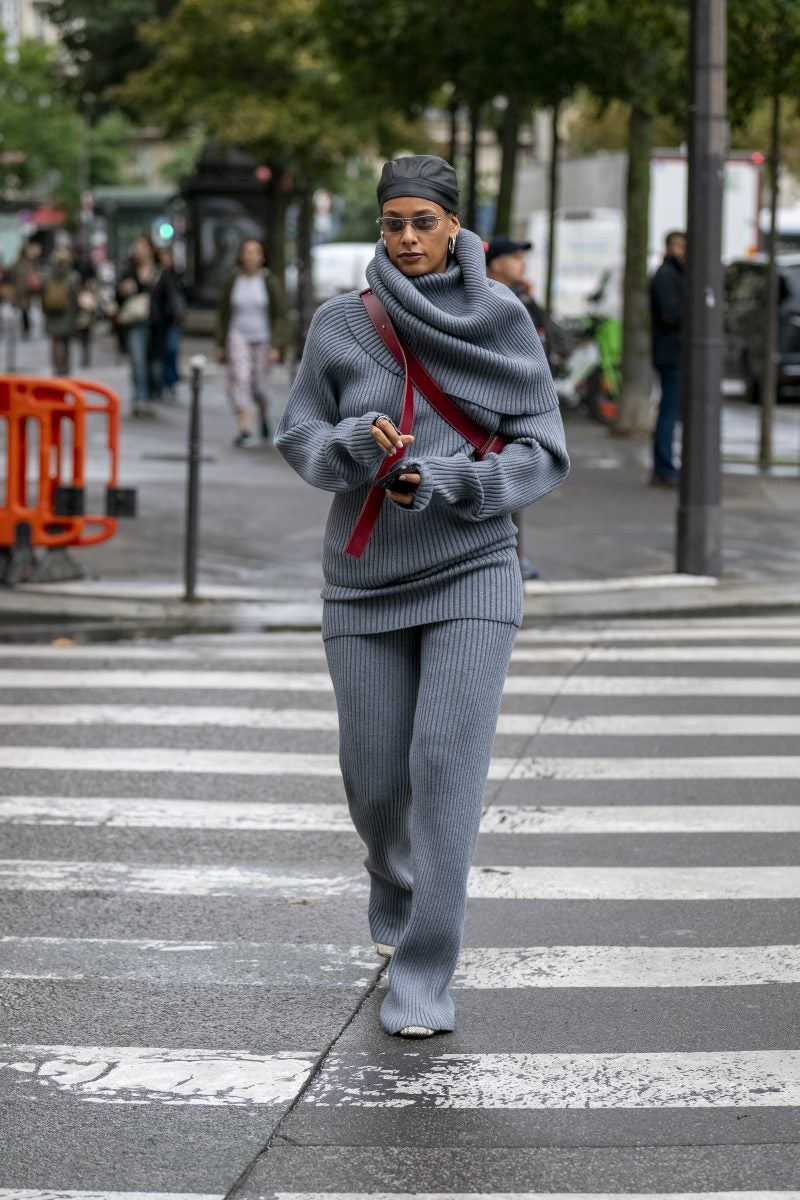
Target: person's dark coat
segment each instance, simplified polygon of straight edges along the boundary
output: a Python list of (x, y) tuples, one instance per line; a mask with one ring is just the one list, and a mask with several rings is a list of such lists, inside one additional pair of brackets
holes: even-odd
[(671, 255), (666, 257), (652, 278), (650, 285), (650, 296), (653, 364), (658, 369), (680, 366), (682, 351), (682, 330), (684, 307), (684, 268), (681, 260)]

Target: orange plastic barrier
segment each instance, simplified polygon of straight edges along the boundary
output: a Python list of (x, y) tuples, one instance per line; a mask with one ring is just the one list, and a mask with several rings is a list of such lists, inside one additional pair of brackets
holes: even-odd
[[(6, 497), (0, 512), (0, 548), (21, 544), (49, 548), (93, 545), (108, 539), (117, 531), (117, 516), (134, 515), (135, 493), (118, 487), (120, 403), (115, 393), (99, 383), (67, 379), (0, 376), (0, 421), (6, 424)], [(106, 418), (109, 476), (106, 491), (106, 513), (85, 513), (87, 422), (88, 414), (100, 414)], [(29, 478), (29, 448), (32, 438), (32, 422), (38, 434), (38, 475), (35, 481)]]

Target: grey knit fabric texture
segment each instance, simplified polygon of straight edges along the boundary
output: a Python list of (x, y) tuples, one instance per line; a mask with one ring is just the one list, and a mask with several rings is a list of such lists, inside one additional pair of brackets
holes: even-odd
[(324, 541), (323, 634), (339, 712), (341, 767), (353, 821), (367, 847), (370, 881), (369, 923), (374, 941), (396, 945), (380, 1019), (390, 1034), (410, 1025), (452, 1030), (455, 1016), (448, 989), (461, 941), (468, 881), (505, 674), (523, 607), (512, 512), (544, 496), (563, 480), (569, 468), (557, 399), (542, 349), (526, 310), (508, 289), (487, 282), (482, 242), (469, 231), (460, 231), (454, 262), (442, 273), (408, 278), (393, 266), (380, 243), (367, 277), (400, 333), (441, 385), (477, 423), (510, 440), (502, 453), (477, 462), (473, 449), (417, 394), (412, 445), (406, 455), (423, 477), (410, 509), (385, 500), (363, 558), (347, 556), (345, 546), (383, 456), (370, 433), (373, 420), (384, 414), (399, 424), (404, 389), (402, 372), (374, 329), (357, 292), (324, 303), (312, 321), (301, 365), (276, 437), (276, 447), (308, 483), (334, 493)]
[(444, 389), (483, 427), (512, 439), (502, 454), (475, 461), (473, 449), (418, 394), (415, 398), (414, 437), (407, 459), (418, 464), (423, 479), (410, 510), (386, 499), (364, 556), (357, 561), (343, 551), (383, 455), (371, 436), (371, 421), (384, 413), (399, 423), (404, 383), (400, 369), (376, 333), (357, 293), (349, 293), (321, 305), (312, 323), (303, 357), (274, 444), (298, 473), (312, 485), (334, 493), (323, 548), (324, 598), (323, 635), (377, 632), (463, 617), (492, 619), (519, 625), (522, 615), (522, 595), (511, 513), (542, 497), (563, 481), (569, 468), (557, 398), (540, 343), (526, 310), (507, 288), (487, 281), (482, 242), (464, 229), (457, 238), (456, 262), (444, 273), (409, 279), (393, 266), (379, 244), (369, 279), (398, 329)]
[(504, 680), (516, 630), (511, 624), (464, 619), (378, 635), (332, 637), (325, 644), (340, 717), (340, 762), (352, 819), (369, 852), (365, 861), (370, 877), (369, 924), (373, 941), (397, 946), (388, 971), (389, 990), (381, 1006), (381, 1024), (391, 1034), (413, 1024), (446, 1031), (454, 1027), (454, 1006), (448, 988), (460, 949), (470, 864), (474, 849)]

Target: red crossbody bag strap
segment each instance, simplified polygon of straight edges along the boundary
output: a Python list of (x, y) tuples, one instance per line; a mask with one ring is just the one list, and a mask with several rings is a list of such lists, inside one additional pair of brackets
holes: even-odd
[[(483, 459), (489, 452), (500, 453), (508, 442), (501, 435), (488, 432), (474, 421), (443, 391), (413, 352), (401, 342), (384, 307), (371, 290), (367, 289), (360, 293), (360, 297), (376, 331), (387, 348), (405, 371), (405, 391), (402, 417), (399, 428), (401, 433), (410, 433), (413, 421), (413, 387), (417, 388), (439, 415), (466, 440), (474, 446), (479, 459)], [(368, 494), (345, 549), (352, 557), (361, 558), (367, 545), (385, 496), (385, 489), (373, 487)], [(399, 460), (405, 451), (399, 451), (383, 461), (376, 478), (381, 479)]]

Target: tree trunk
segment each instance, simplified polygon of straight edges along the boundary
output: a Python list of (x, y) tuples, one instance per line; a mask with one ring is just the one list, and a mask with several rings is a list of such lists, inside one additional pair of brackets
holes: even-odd
[(478, 182), (477, 160), (478, 156), (478, 142), (480, 123), (480, 113), (477, 105), (471, 105), (469, 111), (469, 148), (467, 178), (467, 197), (464, 218), (464, 224), (468, 229), (475, 230), (477, 219), (478, 198), (477, 194)]
[(544, 306), (546, 319), (549, 325), (551, 320), (556, 252), (556, 214), (558, 206), (560, 151), (559, 122), (562, 102), (558, 101), (552, 108), (551, 117), (551, 138), (548, 195), (548, 236), (547, 267)]
[(314, 213), (313, 194), (310, 187), (304, 184), (300, 193), (297, 232), (296, 257), (298, 272), (298, 292), (297, 301), (298, 315), (297, 324), (298, 358), (300, 357), (311, 318), (313, 303), (312, 253), (312, 244)]
[(450, 118), (449, 139), (449, 160), (450, 164), (456, 167), (459, 154), (459, 125), (460, 103), (458, 97), (454, 95), (450, 103), (449, 114)]
[(615, 432), (623, 436), (635, 436), (651, 432), (650, 394), (652, 382), (647, 258), (649, 223), (650, 167), (653, 117), (635, 104), (630, 109), (628, 151), (629, 156), (626, 195), (626, 229), (621, 397)]
[(777, 382), (778, 326), (778, 280), (775, 259), (780, 157), (780, 121), (781, 99), (777, 86), (772, 98), (771, 142), (769, 157), (771, 185), (770, 220), (766, 246), (767, 261), (765, 305), (764, 365), (760, 392), (761, 408), (759, 454), (759, 467), (764, 471), (771, 466), (773, 454), (772, 431)]
[(285, 238), (286, 216), (289, 199), (288, 193), (278, 186), (270, 186), (265, 198), (265, 216), (264, 220), (267, 261), (269, 268), (283, 281), (285, 277), (286, 263), (286, 251)]
[(522, 114), (522, 102), (518, 95), (513, 94), (508, 97), (500, 134), (500, 139), (502, 158), (494, 225), (494, 234), (511, 233), (514, 188), (519, 138), (519, 131)]

